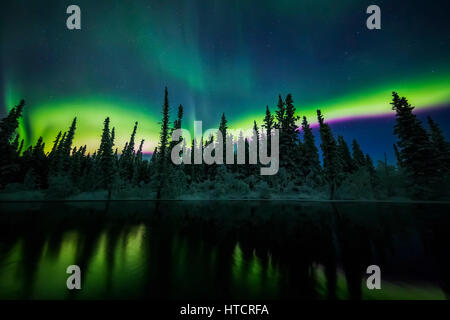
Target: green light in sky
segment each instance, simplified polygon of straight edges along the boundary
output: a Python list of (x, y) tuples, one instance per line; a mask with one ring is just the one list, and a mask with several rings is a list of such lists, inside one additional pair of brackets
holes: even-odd
[[(421, 109), (450, 104), (450, 73), (443, 76), (417, 78), (413, 80), (406, 81), (388, 84), (378, 87), (347, 95), (340, 96), (333, 99), (329, 99), (312, 104), (302, 105), (300, 98), (297, 101), (294, 93), (294, 99), (296, 103), (297, 113), (300, 116), (306, 116), (310, 123), (316, 123), (316, 110), (321, 109), (327, 121), (350, 120), (354, 118), (378, 116), (382, 115), (393, 114), (390, 104), (392, 91), (396, 91), (402, 96), (406, 96), (411, 104), (419, 109)], [(245, 116), (235, 121), (230, 121), (230, 127), (236, 128), (251, 129), (254, 119), (261, 125), (264, 112), (260, 112)], [(271, 107), (271, 111), (275, 111), (275, 107)], [(263, 106), (259, 109), (263, 110)]]
[(133, 129), (134, 123), (138, 120), (138, 128), (136, 136), (136, 144), (138, 145), (141, 139), (145, 139), (144, 148), (144, 152), (152, 151), (156, 145), (159, 130), (158, 119), (148, 110), (157, 110), (157, 108), (147, 109), (140, 105), (121, 100), (115, 100), (96, 98), (90, 98), (84, 99), (79, 98), (60, 101), (50, 101), (41, 105), (35, 106), (28, 111), (28, 115), (30, 120), (30, 124), (33, 140), (41, 135), (46, 143), (46, 151), (50, 151), (52, 142), (60, 130), (68, 130), (73, 117), (77, 116), (77, 127), (73, 145), (80, 146), (86, 144), (88, 152), (92, 152), (98, 148), (104, 120), (107, 116), (111, 118), (111, 126), (115, 127), (116, 133), (116, 137), (115, 146), (121, 151), (126, 142), (129, 138)]
[[(25, 109), (24, 119), (20, 124), (18, 131), (21, 137), (25, 139), (25, 145), (34, 144), (40, 135), (46, 143), (46, 152), (51, 149), (53, 140), (60, 130), (67, 130), (71, 123), (73, 117), (77, 116), (77, 130), (74, 141), (74, 145), (79, 146), (86, 144), (88, 152), (92, 152), (98, 148), (104, 119), (109, 116), (116, 131), (116, 146), (120, 152), (131, 134), (135, 121), (139, 122), (136, 140), (138, 144), (141, 139), (145, 139), (144, 152), (153, 152), (158, 140), (160, 115), (160, 106), (157, 102), (151, 105), (116, 98), (95, 96), (59, 99), (40, 102)], [(439, 76), (419, 77), (364, 90), (330, 99), (325, 99), (316, 103), (302, 104), (301, 96), (293, 93), (298, 116), (305, 115), (312, 124), (316, 123), (316, 110), (320, 107), (327, 121), (349, 120), (361, 117), (369, 117), (393, 114), (389, 103), (392, 91), (396, 91), (402, 96), (406, 96), (411, 104), (416, 106), (419, 110), (432, 107), (449, 105), (450, 101), (450, 73)], [(251, 130), (255, 119), (260, 126), (264, 115), (264, 104), (260, 106), (244, 106), (241, 113), (228, 116), (230, 130)], [(19, 92), (16, 88), (9, 84), (5, 89), (5, 95), (8, 109), (19, 103)], [(185, 118), (182, 126), (192, 130), (192, 119)], [(192, 114), (192, 110), (185, 110), (185, 114)], [(276, 111), (272, 103), (271, 111)], [(210, 129), (204, 125), (203, 130)]]

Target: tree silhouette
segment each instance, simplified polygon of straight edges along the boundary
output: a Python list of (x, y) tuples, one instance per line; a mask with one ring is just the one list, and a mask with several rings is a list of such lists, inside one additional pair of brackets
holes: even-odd
[(427, 119), (431, 132), (431, 140), (435, 153), (437, 157), (438, 167), (439, 172), (447, 176), (450, 172), (450, 143), (446, 141), (442, 132), (442, 131), (436, 122), (433, 121), (431, 117), (428, 116)]
[(402, 165), (406, 170), (409, 180), (410, 186), (413, 190), (414, 195), (419, 198), (426, 198), (430, 196), (434, 193), (439, 181), (439, 166), (437, 156), (429, 137), (421, 122), (412, 111), (414, 107), (410, 105), (405, 97), (400, 98), (396, 92), (392, 93), (393, 98), (391, 103), (393, 111), (396, 111), (396, 122), (394, 126), (394, 133), (398, 138), (399, 153)]
[(274, 116), (272, 115), (268, 106), (266, 106), (266, 111), (263, 125), (261, 126), (266, 129), (265, 130), (265, 134), (267, 142), (267, 155), (269, 156), (271, 155), (270, 150), (271, 152), (271, 139), (272, 129), (275, 127)]
[[(62, 199), (74, 194), (99, 190), (106, 191), (107, 199), (114, 197), (149, 197), (159, 199), (169, 196), (175, 198), (190, 193), (203, 197), (229, 197), (240, 198), (251, 197), (268, 198), (290, 196), (297, 193), (303, 198), (305, 193), (324, 199), (323, 190), (329, 188), (328, 199), (346, 199), (353, 198), (388, 199), (395, 196), (418, 197), (425, 199), (448, 198), (450, 148), (440, 128), (432, 119), (428, 117), (429, 134), (413, 113), (413, 108), (406, 99), (393, 94), (392, 108), (396, 113), (394, 132), (398, 139), (394, 147), (397, 160), (397, 167), (388, 164), (386, 158), (375, 167), (370, 156), (364, 153), (356, 139), (352, 141), (351, 152), (343, 136), (335, 138), (329, 125), (325, 123), (321, 111), (317, 111), (322, 159), (321, 163), (313, 132), (306, 118), (302, 119), (300, 133), (297, 127), (298, 118), (292, 95), (288, 94), (284, 102), (280, 94), (274, 116), (266, 105), (262, 128), (254, 120), (252, 136), (244, 136), (242, 130), (237, 138), (238, 144), (236, 149), (224, 112), (220, 118), (219, 129), (223, 137), (223, 155), (225, 159), (227, 141), (231, 142), (235, 165), (200, 164), (194, 162), (195, 155), (203, 160), (203, 152), (206, 147), (219, 142), (212, 136), (195, 137), (190, 141), (181, 140), (192, 164), (173, 165), (169, 156), (173, 147), (181, 141), (171, 141), (171, 132), (181, 128), (184, 109), (179, 105), (173, 127), (170, 126), (170, 109), (166, 87), (158, 145), (149, 160), (145, 158), (143, 138), (135, 152), (136, 137), (138, 122), (134, 124), (132, 134), (120, 153), (115, 144), (115, 128), (110, 129), (110, 118), (105, 118), (99, 149), (88, 154), (86, 146), (74, 146), (77, 122), (76, 116), (67, 131), (58, 131), (48, 153), (41, 136), (33, 144), (21, 138), (17, 132), (24, 102), (12, 108), (6, 117), (0, 120), (0, 188), (8, 192), (28, 190), (41, 190), (45, 197)], [(276, 176), (260, 177), (259, 142), (267, 137), (270, 155), (270, 138), (274, 128), (280, 130), (280, 171)], [(238, 155), (245, 155), (245, 160), (236, 165)], [(188, 142), (191, 149), (186, 149)]]
[(326, 124), (320, 110), (317, 110), (317, 114), (318, 118), (321, 141), (321, 146), (323, 158), (323, 165), (324, 175), (327, 182), (330, 188), (330, 200), (334, 199), (336, 188), (339, 181), (339, 176), (342, 168), (339, 154), (337, 146), (336, 141), (328, 124)]
[(158, 157), (158, 166), (157, 181), (159, 181), (157, 192), (157, 199), (161, 199), (163, 187), (165, 187), (167, 174), (168, 151), (169, 137), (169, 110), (170, 110), (168, 98), (168, 92), (166, 86), (165, 91), (164, 103), (162, 110), (162, 118), (160, 136), (159, 142)]
[(301, 160), (301, 168), (305, 184), (308, 180), (315, 184), (319, 183), (319, 177), (321, 170), (318, 149), (315, 143), (315, 139), (312, 131), (306, 117), (303, 115), (302, 128), (303, 138), (303, 142)]
[(114, 143), (109, 128), (110, 119), (109, 117), (104, 120), (104, 126), (101, 139), (101, 143), (98, 155), (100, 163), (101, 178), (103, 186), (107, 189), (108, 193), (108, 200), (110, 200), (112, 191), (112, 185), (114, 178), (114, 174), (115, 170), (114, 165), (113, 151), (113, 147)]
[(349, 174), (353, 172), (355, 168), (354, 162), (350, 153), (349, 147), (343, 137), (344, 136), (338, 136), (338, 142), (337, 140), (338, 146), (338, 150), (342, 164), (342, 168), (344, 173)]
[(359, 145), (356, 139), (353, 139), (352, 144), (353, 162), (356, 168), (360, 168), (365, 166), (366, 164), (366, 160), (364, 154)]

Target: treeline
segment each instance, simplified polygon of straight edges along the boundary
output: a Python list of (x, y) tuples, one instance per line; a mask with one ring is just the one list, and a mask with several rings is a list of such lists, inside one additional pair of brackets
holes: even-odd
[[(314, 135), (306, 117), (299, 119), (291, 93), (284, 100), (280, 95), (274, 113), (266, 106), (264, 119), (260, 126), (254, 120), (252, 137), (246, 138), (241, 132), (238, 137), (233, 137), (229, 129), (225, 114), (223, 114), (218, 128), (224, 138), (223, 153), (226, 141), (239, 141), (245, 146), (246, 164), (237, 164), (234, 147), (235, 164), (173, 164), (170, 159), (171, 149), (180, 142), (171, 141), (171, 132), (182, 127), (183, 113), (182, 104), (178, 107), (175, 121), (170, 121), (171, 110), (166, 89), (163, 107), (159, 143), (150, 160), (144, 159), (142, 151), (144, 140), (136, 143), (135, 138), (138, 127), (137, 121), (129, 139), (121, 151), (115, 144), (115, 129), (110, 127), (110, 118), (105, 118), (99, 149), (92, 153), (88, 153), (85, 146), (78, 147), (73, 145), (77, 122), (76, 117), (67, 131), (57, 133), (50, 152), (46, 153), (43, 138), (39, 138), (35, 144), (24, 151), (24, 142), (16, 131), (25, 105), (23, 100), (0, 121), (0, 186), (7, 193), (39, 190), (49, 198), (64, 198), (98, 191), (106, 192), (108, 199), (135, 198), (173, 199), (178, 198), (196, 199), (241, 198), (354, 199), (446, 199), (449, 195), (450, 147), (438, 125), (430, 117), (428, 131), (414, 114), (413, 108), (404, 97), (400, 98), (394, 91), (391, 105), (397, 116), (394, 131), (399, 140), (394, 146), (397, 159), (397, 165), (389, 165), (386, 160), (374, 164), (370, 156), (363, 151), (355, 139), (349, 145), (342, 136), (335, 136), (319, 109), (317, 113), (320, 137), (321, 161)], [(275, 128), (279, 130), (280, 169), (275, 176), (260, 176), (260, 164), (249, 164), (249, 139), (267, 139)], [(188, 146), (186, 156), (194, 157), (194, 152), (201, 152), (212, 143), (218, 143), (213, 136), (181, 142)], [(301, 119), (301, 131), (296, 125)]]

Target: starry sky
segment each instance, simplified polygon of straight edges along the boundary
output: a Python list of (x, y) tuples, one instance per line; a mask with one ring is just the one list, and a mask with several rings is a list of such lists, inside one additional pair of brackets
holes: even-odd
[[(191, 129), (195, 120), (202, 120), (204, 129), (217, 127), (221, 115), (224, 111), (231, 127), (246, 129), (252, 126), (253, 120), (261, 123), (266, 104), (274, 110), (278, 94), (292, 93), (299, 116), (306, 115), (311, 122), (316, 122), (315, 110), (320, 107), (336, 134), (342, 134), (349, 141), (356, 137), (365, 151), (381, 160), (386, 152), (389, 160), (394, 162), (392, 125), (395, 121), (389, 103), (393, 89), (408, 98), (421, 118), (431, 114), (450, 138), (450, 29), (447, 22), (450, 9), (448, 1), (284, 0), (133, 0), (80, 0), (38, 1), (8, 0), (1, 3), (0, 90), (1, 116), (24, 97), (27, 104), (19, 132), (29, 145), (42, 135), (49, 148), (59, 130), (67, 130), (74, 116), (78, 116), (78, 131), (75, 138), (75, 145), (87, 144), (90, 151), (98, 147), (104, 118), (110, 115), (112, 125), (116, 127), (117, 145), (120, 151), (130, 134), (135, 121), (139, 122), (137, 139), (146, 138), (145, 152), (151, 152), (157, 143), (164, 87), (168, 86), (170, 103), (174, 116), (178, 105), (183, 104), (185, 111), (184, 127)], [(81, 30), (68, 30), (66, 26), (66, 7), (76, 3), (81, 9)], [(381, 30), (368, 30), (366, 26), (366, 9), (371, 3), (381, 7)]]

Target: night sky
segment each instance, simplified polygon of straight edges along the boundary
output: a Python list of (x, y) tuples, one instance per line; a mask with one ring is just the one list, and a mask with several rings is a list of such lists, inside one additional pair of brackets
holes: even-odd
[[(87, 144), (90, 151), (98, 147), (104, 118), (110, 116), (118, 138), (117, 144), (120, 151), (130, 134), (135, 121), (139, 121), (137, 139), (146, 138), (145, 151), (150, 152), (156, 146), (164, 87), (168, 87), (173, 116), (180, 102), (185, 108), (184, 127), (191, 128), (194, 120), (202, 120), (204, 129), (216, 127), (224, 111), (232, 128), (249, 128), (254, 120), (261, 123), (266, 104), (274, 110), (278, 94), (292, 93), (299, 115), (306, 115), (311, 122), (316, 122), (315, 110), (320, 107), (336, 134), (343, 134), (349, 143), (356, 136), (365, 151), (380, 160), (386, 151), (389, 160), (393, 161), (393, 115), (389, 104), (393, 90), (407, 97), (421, 117), (432, 115), (450, 139), (450, 29), (448, 19), (450, 12), (448, 1), (358, 1), (230, 0), (139, 1), (109, 0), (34, 1), (10, 0), (1, 3), (0, 92), (2, 115), (24, 97), (27, 103), (20, 133), (28, 143), (34, 143), (41, 135), (49, 146), (59, 130), (67, 130), (74, 116), (79, 117), (75, 145)], [(367, 30), (366, 25), (366, 7), (375, 3), (381, 7), (381, 30)], [(80, 5), (82, 29), (71, 31), (66, 28), (66, 8), (72, 4)]]

